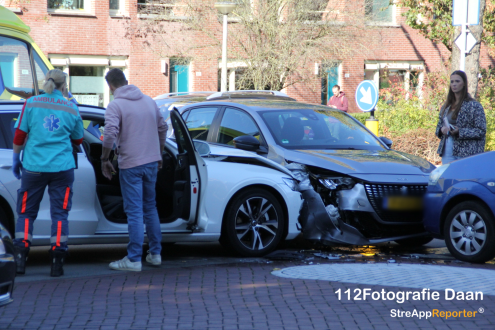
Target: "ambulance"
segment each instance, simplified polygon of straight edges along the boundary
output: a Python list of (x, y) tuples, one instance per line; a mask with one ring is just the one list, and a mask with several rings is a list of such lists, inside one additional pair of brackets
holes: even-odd
[(15, 13), (4, 7), (0, 6), (0, 94), (0, 102), (12, 100), (23, 100), (31, 96), (43, 93), (41, 89), (45, 75), (47, 71), (53, 69), (52, 65), (44, 55), (40, 49), (29, 35), (30, 29)]

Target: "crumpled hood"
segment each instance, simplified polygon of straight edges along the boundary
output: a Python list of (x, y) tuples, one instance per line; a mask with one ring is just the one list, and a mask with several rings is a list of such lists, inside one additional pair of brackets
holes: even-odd
[(284, 149), (284, 155), (286, 160), (337, 172), (348, 175), (363, 178), (373, 174), (392, 175), (408, 175), (424, 177), (429, 175), (430, 172), (435, 169), (434, 165), (419, 157), (392, 150), (292, 150)]
[(138, 100), (142, 98), (144, 94), (135, 86), (133, 85), (127, 85), (120, 87), (114, 91), (114, 98), (117, 99), (119, 98), (131, 100)]

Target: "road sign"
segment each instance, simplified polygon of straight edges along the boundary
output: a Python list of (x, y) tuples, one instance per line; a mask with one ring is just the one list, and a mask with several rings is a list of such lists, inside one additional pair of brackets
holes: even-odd
[(469, 30), (466, 31), (467, 35), (464, 36), (462, 32), (457, 38), (456, 37), (455, 43), (460, 50), (461, 52), (470, 53), (472, 49), (476, 44), (477, 40)]
[(361, 110), (366, 112), (374, 110), (375, 107), (378, 101), (378, 90), (374, 82), (370, 80), (364, 80), (357, 86), (355, 97), (356, 103)]
[(453, 26), (459, 26), (463, 24), (475, 25), (479, 25), (480, 0), (453, 0)]

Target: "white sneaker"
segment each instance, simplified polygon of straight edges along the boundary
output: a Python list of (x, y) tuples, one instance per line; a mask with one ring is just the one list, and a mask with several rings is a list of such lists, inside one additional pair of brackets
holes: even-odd
[(129, 260), (126, 255), (122, 260), (115, 261), (110, 263), (109, 265), (110, 269), (116, 270), (129, 271), (141, 271), (142, 267), (142, 265), (141, 261), (133, 262)]
[(146, 258), (146, 262), (150, 263), (152, 265), (157, 266), (161, 265), (162, 259), (161, 261), (161, 256), (160, 254), (156, 255), (151, 254), (151, 253), (149, 250)]

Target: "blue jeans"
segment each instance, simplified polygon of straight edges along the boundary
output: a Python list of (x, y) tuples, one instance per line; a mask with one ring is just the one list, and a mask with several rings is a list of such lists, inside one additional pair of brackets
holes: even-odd
[(127, 215), (129, 237), (129, 241), (127, 249), (128, 253), (127, 258), (133, 262), (141, 261), (142, 255), (142, 246), (144, 239), (144, 234), (143, 221), (146, 226), (146, 232), (149, 240), (150, 252), (154, 255), (161, 254), (161, 238), (162, 238), (158, 214), (156, 206), (155, 191), (155, 187), (157, 178), (158, 166), (158, 162), (154, 162), (127, 169), (120, 169), (120, 182), (124, 205), (124, 210)]
[(446, 139), (442, 156), (442, 164), (447, 164), (457, 159), (459, 159), (459, 157), (457, 157), (453, 156), (453, 138), (450, 136), (449, 135)]
[(30, 247), (32, 239), (33, 224), (37, 217), (40, 205), (47, 185), (50, 198), (50, 212), (52, 221), (50, 242), (52, 250), (62, 250), (66, 251), (68, 248), (67, 244), (69, 232), (68, 219), (68, 215), (72, 205), (72, 197), (73, 193), (72, 189), (74, 180), (74, 169), (58, 172), (32, 172), (22, 168), (21, 188), (18, 190), (17, 205), (17, 212), (19, 216), (16, 223), (16, 228), (14, 244), (21, 247)]

